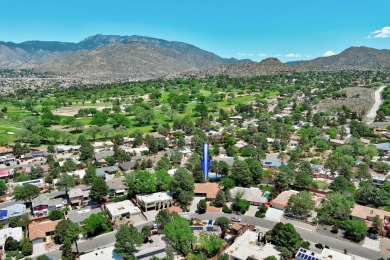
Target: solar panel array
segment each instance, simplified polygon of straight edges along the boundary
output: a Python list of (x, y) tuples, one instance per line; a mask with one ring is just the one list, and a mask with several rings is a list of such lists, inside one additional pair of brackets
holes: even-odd
[(311, 260), (322, 260), (316, 256), (314, 252), (307, 252), (307, 250), (301, 248), (297, 254), (298, 259)]

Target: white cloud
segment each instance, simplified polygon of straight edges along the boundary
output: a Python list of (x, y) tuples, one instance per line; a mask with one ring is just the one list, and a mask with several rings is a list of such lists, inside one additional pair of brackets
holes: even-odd
[(245, 53), (238, 53), (238, 56), (250, 56), (251, 57), (255, 55), (252, 53), (249, 54)]
[(286, 57), (290, 57), (297, 58), (302, 56), (303, 55), (299, 54), (289, 53), (291, 54), (287, 54)]
[(283, 55), (280, 54), (275, 54), (272, 56), (279, 57)]
[(371, 33), (376, 35), (373, 36), (376, 38), (389, 38), (390, 36), (390, 26), (386, 26), (382, 28)]
[(258, 55), (258, 56), (263, 57), (267, 56), (267, 54), (261, 53), (259, 54)]
[(322, 56), (327, 57), (335, 55), (335, 53), (334, 52), (329, 50), (330, 51), (325, 52)]

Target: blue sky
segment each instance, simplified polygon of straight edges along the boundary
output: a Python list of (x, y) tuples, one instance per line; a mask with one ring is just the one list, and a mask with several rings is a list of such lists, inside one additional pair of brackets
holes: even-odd
[(76, 42), (95, 34), (141, 35), (189, 43), (224, 57), (248, 58), (259, 60), (272, 56), (284, 61), (315, 58), (327, 52), (338, 53), (351, 46), (367, 46), (381, 49), (390, 48), (390, 0), (367, 1), (357, 0), (329, 0), (325, 1), (317, 0), (197, 0), (137, 0), (103, 0), (82, 0), (50, 1), (44, 0), (26, 1), (2, 1), (0, 20), (0, 40), (19, 42), (30, 40), (51, 40)]

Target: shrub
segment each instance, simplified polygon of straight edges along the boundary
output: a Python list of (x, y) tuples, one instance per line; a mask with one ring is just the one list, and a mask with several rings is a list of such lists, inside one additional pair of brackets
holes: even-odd
[(16, 254), (15, 259), (21, 259), (25, 256), (21, 253), (17, 255)]
[(265, 213), (263, 213), (259, 211), (258, 210), (255, 214), (255, 217), (260, 218), (264, 218), (265, 217)]
[(12, 257), (5, 257), (5, 260), (12, 260)]
[(323, 249), (324, 248), (322, 244), (321, 243), (317, 243), (316, 245), (315, 243), (315, 247), (319, 249)]
[(33, 252), (33, 247), (31, 242), (27, 242), (25, 243), (24, 243), (22, 247), (22, 251), (23, 255), (31, 255)]
[(227, 205), (223, 205), (222, 210), (224, 213), (232, 213), (232, 210), (227, 207)]
[(331, 233), (337, 234), (339, 230), (338, 224), (337, 226), (336, 224), (332, 226)]
[(62, 219), (63, 215), (63, 213), (61, 211), (57, 210), (53, 210), (49, 212), (48, 218), (53, 221), (57, 220)]

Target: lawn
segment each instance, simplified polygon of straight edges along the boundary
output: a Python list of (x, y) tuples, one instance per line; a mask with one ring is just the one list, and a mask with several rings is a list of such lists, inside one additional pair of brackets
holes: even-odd
[(319, 181), (315, 181), (316, 185), (317, 183), (318, 189), (323, 190), (327, 190), (329, 185), (326, 183)]

